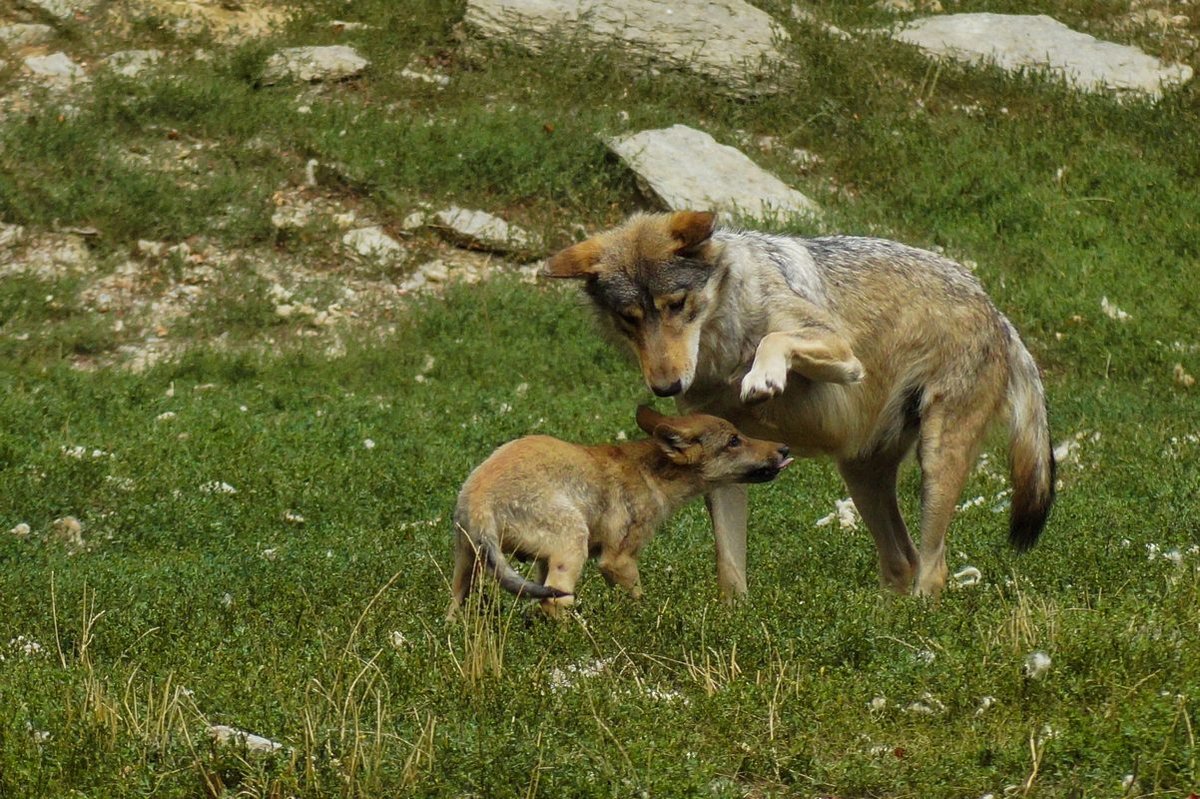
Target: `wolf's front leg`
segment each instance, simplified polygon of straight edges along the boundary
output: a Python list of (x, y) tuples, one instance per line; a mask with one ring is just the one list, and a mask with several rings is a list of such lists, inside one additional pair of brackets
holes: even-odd
[(741, 401), (747, 404), (764, 401), (781, 395), (786, 387), (788, 371), (794, 371), (814, 381), (847, 384), (860, 382), (864, 376), (864, 370), (845, 339), (831, 332), (807, 330), (803, 331), (769, 333), (759, 341), (751, 369), (741, 381)]
[(731, 600), (744, 596), (747, 591), (746, 572), (747, 506), (747, 486), (738, 484), (714, 488), (706, 497), (706, 505), (712, 519), (716, 550), (718, 584), (724, 599)]

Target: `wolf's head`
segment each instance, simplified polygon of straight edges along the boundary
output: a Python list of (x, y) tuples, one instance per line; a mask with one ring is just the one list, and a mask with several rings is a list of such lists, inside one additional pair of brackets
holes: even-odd
[(553, 277), (585, 279), (587, 293), (636, 352), (646, 385), (659, 397), (685, 393), (695, 378), (701, 329), (714, 303), (717, 288), (712, 260), (708, 257), (716, 218), (713, 213), (685, 211), (665, 214), (642, 214), (631, 217), (625, 224), (559, 252), (548, 260), (544, 273)]

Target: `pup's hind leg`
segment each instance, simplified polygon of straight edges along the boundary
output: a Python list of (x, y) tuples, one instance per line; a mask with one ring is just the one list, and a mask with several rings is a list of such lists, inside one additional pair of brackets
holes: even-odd
[(627, 590), (636, 599), (640, 599), (643, 595), (637, 561), (632, 553), (613, 549), (607, 549), (602, 552), (598, 562), (599, 569), (609, 583), (619, 585)]
[(452, 620), (470, 592), (476, 576), (479, 571), (477, 552), (475, 547), (468, 537), (462, 532), (456, 531), (455, 537), (454, 552), (455, 557), (452, 581), (452, 599), (446, 618)]
[(760, 340), (750, 372), (741, 381), (741, 398), (744, 403), (753, 403), (779, 396), (786, 387), (788, 371), (794, 371), (813, 381), (846, 384), (860, 382), (864, 377), (863, 367), (844, 338), (823, 328), (813, 328), (806, 330), (769, 333)]
[(918, 566), (918, 555), (898, 507), (896, 489), (898, 469), (905, 453), (903, 449), (898, 453), (877, 454), (870, 458), (851, 461), (839, 461), (838, 467), (858, 511), (873, 536), (877, 548), (881, 584), (899, 593), (908, 593)]
[(994, 408), (977, 403), (972, 407), (951, 408), (947, 402), (933, 404), (923, 415), (918, 450), (922, 474), (922, 497), (921, 544), (916, 589), (918, 595), (937, 596), (945, 584), (948, 571), (945, 562), (945, 536), (955, 511), (955, 506), (967, 481)]
[(569, 594), (568, 596), (545, 599), (541, 601), (541, 608), (549, 617), (559, 617), (562, 611), (575, 603), (574, 591), (588, 557), (588, 528), (581, 518), (577, 524), (569, 525), (577, 531), (574, 536), (563, 536), (569, 539), (555, 551), (549, 553), (543, 558), (539, 557), (539, 569), (544, 575), (543, 584), (548, 587), (556, 588)]

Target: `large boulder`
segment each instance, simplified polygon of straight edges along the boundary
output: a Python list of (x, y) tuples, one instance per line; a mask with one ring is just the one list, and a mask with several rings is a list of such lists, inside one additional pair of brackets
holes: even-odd
[(666, 129), (648, 130), (607, 140), (608, 147), (636, 173), (640, 184), (669, 210), (693, 209), (720, 211), (736, 217), (760, 220), (819, 215), (819, 208), (812, 200), (759, 167), (748, 157), (736, 148), (718, 143), (707, 133), (679, 124)]
[(1187, 65), (1167, 64), (1135, 47), (1099, 40), (1090, 35), (1076, 31), (1048, 16), (970, 13), (930, 17), (910, 22), (892, 34), (898, 40), (913, 44), (930, 55), (948, 57), (971, 64), (992, 63), (1005, 71), (1046, 70), (1081, 90), (1134, 92), (1157, 98), (1163, 87), (1184, 83), (1192, 78), (1193, 70)]
[(535, 51), (566, 40), (603, 47), (617, 46), (634, 60), (696, 72), (741, 94), (750, 94), (761, 88), (760, 81), (787, 61), (778, 46), (789, 38), (768, 14), (740, 0), (677, 0), (668, 3), (657, 0), (468, 0), (464, 22), (480, 35), (507, 40)]

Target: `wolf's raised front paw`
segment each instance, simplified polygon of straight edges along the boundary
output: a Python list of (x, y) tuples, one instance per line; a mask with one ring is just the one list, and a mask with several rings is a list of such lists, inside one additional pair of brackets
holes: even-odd
[(845, 375), (845, 382), (849, 384), (859, 383), (863, 381), (865, 377), (865, 371), (861, 363), (857, 358), (851, 357), (844, 367)]
[(765, 401), (781, 395), (786, 387), (787, 377), (787, 368), (762, 368), (757, 364), (743, 379), (741, 385), (741, 399), (744, 404), (753, 404)]

